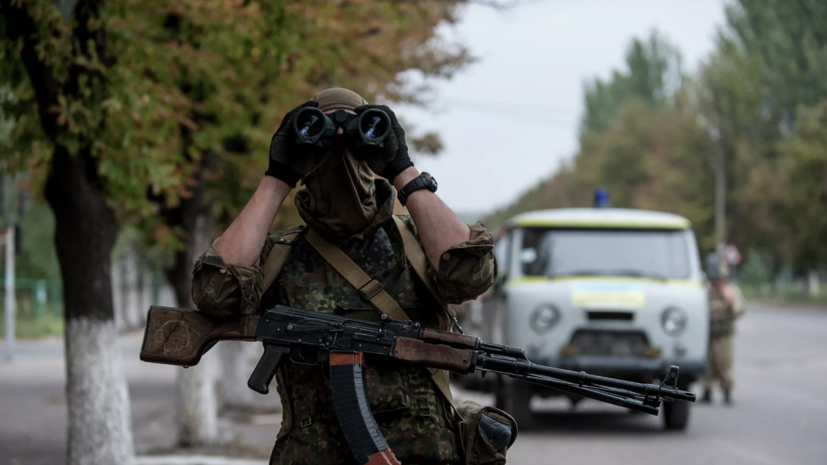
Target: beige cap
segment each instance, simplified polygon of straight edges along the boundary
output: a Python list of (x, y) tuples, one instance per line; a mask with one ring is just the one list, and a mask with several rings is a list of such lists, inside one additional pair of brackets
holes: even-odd
[(320, 110), (325, 111), (332, 109), (336, 109), (340, 108), (353, 110), (358, 106), (367, 104), (368, 102), (356, 93), (350, 90), (342, 88), (331, 88), (323, 91), (314, 96), (312, 100), (318, 102)]

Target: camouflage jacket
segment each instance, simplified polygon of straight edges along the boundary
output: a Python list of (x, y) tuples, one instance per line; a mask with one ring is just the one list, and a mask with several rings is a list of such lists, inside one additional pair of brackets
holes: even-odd
[(718, 289), (714, 286), (710, 286), (709, 290), (710, 326), (710, 337), (724, 337), (733, 335), (735, 331), (735, 320), (744, 313), (744, 308), (743, 297), (739, 288), (730, 284), (725, 284), (729, 299), (724, 295), (724, 291)]
[[(377, 312), (310, 245), (299, 232), (269, 235), (256, 263), (249, 267), (225, 264), (214, 244), (197, 261), (193, 275), (193, 300), (200, 310), (219, 316), (253, 313), (278, 304), (371, 320), (378, 319)], [(368, 357), (365, 370), (367, 395), (371, 409), (389, 445), (402, 463), (457, 463), (460, 455), (447, 403), (437, 391), (427, 369)], [(354, 459), (339, 428), (330, 391), (328, 368), (324, 366), (303, 364), (298, 353), (278, 370), (276, 379), (284, 414), (271, 462), (281, 464), (352, 464)], [(412, 319), (430, 327), (436, 327), (439, 305), (406, 261), (401, 237), (391, 217), (361, 241), (350, 241), (343, 251), (370, 275), (383, 284), (386, 290)], [(439, 270), (429, 269), (440, 293), (450, 303), (457, 303), (476, 298), (494, 283), (497, 268), (493, 253), (493, 239), (480, 222), (471, 227), (471, 239), (456, 245), (441, 254)], [(262, 289), (263, 278), (261, 268), (273, 244), (287, 235), (296, 242), (289, 257), (273, 285), (267, 290)], [(416, 229), (410, 216), (399, 216), (416, 233)]]

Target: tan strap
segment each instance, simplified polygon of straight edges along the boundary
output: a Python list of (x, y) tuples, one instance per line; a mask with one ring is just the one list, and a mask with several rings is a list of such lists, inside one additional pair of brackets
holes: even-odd
[[(395, 320), (411, 320), (398, 304), (384, 289), (383, 285), (371, 277), (346, 255), (343, 251), (320, 236), (313, 229), (309, 229), (305, 237), (321, 256), (347, 281), (356, 288), (377, 312), (384, 314)], [(439, 370), (431, 370), (431, 376), (437, 387), (455, 410), (454, 402), (448, 381), (447, 371)]]
[(306, 237), (308, 241), (325, 260), (369, 302), (371, 306), (381, 314), (384, 314), (395, 320), (406, 320), (410, 319), (394, 299), (384, 290), (384, 286), (366, 273), (343, 252), (337, 247), (326, 240), (313, 230), (309, 229)]
[(431, 371), (431, 376), (434, 382), (439, 390), (450, 404), (456, 414), (459, 415), (459, 413), (456, 409), (456, 405), (450, 388), (448, 376), (448, 372), (444, 370), (437, 370), (435, 371)]
[[(426, 287), (442, 307), (443, 314), (448, 316), (449, 322), (452, 318), (447, 309), (445, 301), (440, 296), (432, 279), (427, 272), (427, 258), (418, 241), (412, 232), (404, 222), (398, 217), (394, 215), (394, 220), (402, 238), (406, 256), (414, 270)], [(448, 373), (443, 370), (432, 371), (432, 377), (435, 383), (444, 396), (449, 402), (456, 412), (456, 406), (449, 386)], [(446, 326), (450, 328), (450, 323)]]
[(402, 238), (406, 256), (420, 279), (441, 305), (445, 305), (437, 290), (432, 278), (427, 274), (427, 258), (415, 236), (405, 223), (398, 217), (394, 215), (394, 220)]
[(262, 267), (263, 279), (264, 283), (262, 292), (268, 290), (282, 269), (296, 241), (283, 237), (300, 233), (303, 227), (301, 224), (287, 229), (280, 239), (273, 245)]
[(419, 242), (408, 226), (398, 217), (394, 215), (394, 220), (398, 230), (402, 238), (406, 256), (411, 265), (416, 273), (440, 305), (443, 311), (439, 316), (441, 323), (441, 329), (450, 331), (455, 326), (461, 334), (462, 331), (454, 315), (449, 309), (447, 303), (439, 294), (433, 279), (427, 272), (427, 258)]

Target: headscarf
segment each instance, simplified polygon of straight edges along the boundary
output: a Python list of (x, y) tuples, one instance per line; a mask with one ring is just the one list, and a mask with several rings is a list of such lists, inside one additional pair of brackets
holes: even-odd
[[(306, 188), (298, 192), (295, 197), (295, 203), (301, 217), (308, 225), (334, 243), (342, 243), (355, 236), (361, 237), (391, 217), (393, 210), (393, 189), (386, 180), (374, 178), (374, 174), (363, 159), (353, 155), (343, 144), (338, 143), (330, 147), (320, 163), (302, 179)], [(319, 103), (319, 109), (323, 111), (342, 108), (352, 110), (367, 103), (361, 96), (349, 90), (340, 88), (332, 88), (319, 93), (312, 99)]]

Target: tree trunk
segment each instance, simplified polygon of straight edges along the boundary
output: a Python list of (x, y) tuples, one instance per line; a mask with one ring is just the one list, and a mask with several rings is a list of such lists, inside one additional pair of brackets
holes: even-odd
[(111, 254), (118, 231), (118, 224), (113, 212), (106, 202), (97, 174), (95, 163), (88, 149), (72, 157), (63, 147), (57, 146), (53, 156), (51, 170), (46, 183), (45, 197), (55, 214), (56, 223), (55, 240), (64, 290), (66, 371), (66, 397), (68, 405), (68, 465), (102, 464), (130, 464), (134, 463), (128, 393), (115, 324), (111, 278)]
[(808, 272), (807, 276), (808, 284), (808, 293), (809, 297), (813, 298), (817, 298), (820, 294), (820, 289), (819, 274), (817, 269), (813, 269)]
[(221, 365), (220, 370), (221, 375), (218, 386), (219, 407), (245, 411), (268, 412), (276, 412), (281, 411), (281, 404), (277, 393), (273, 387), (268, 395), (263, 396), (251, 390), (247, 385), (247, 381), (263, 353), (263, 345), (248, 342), (232, 341), (223, 341), (217, 345)]
[[(181, 446), (190, 447), (214, 443), (218, 439), (217, 402), (215, 388), (216, 372), (214, 350), (205, 354), (198, 365), (179, 371), (177, 384), (179, 413), (178, 418), (179, 433), (178, 441)], [(173, 288), (179, 307), (196, 308), (191, 298), (191, 273), (197, 256), (209, 247), (214, 237), (215, 221), (211, 209), (205, 209), (192, 216), (192, 226), (186, 229), (190, 234), (184, 249), (176, 253), (174, 266), (166, 271), (167, 278)]]
[(783, 265), (783, 263), (779, 255), (773, 252), (770, 256), (770, 273), (771, 287), (772, 295), (777, 296), (781, 295), (782, 288), (782, 284), (780, 281), (780, 276)]
[(95, 57), (103, 67), (111, 67), (115, 62), (106, 53), (106, 31), (101, 27), (100, 0), (84, 0), (64, 4), (66, 19), (75, 9), (71, 41), (72, 64), (57, 78), (46, 61), (51, 51), (50, 45), (40, 43), (42, 27), (52, 27), (47, 24), (48, 13), (40, 11), (45, 5), (32, 7), (32, 3), (0, 0), (0, 8), (8, 38), (19, 45), (19, 56), (27, 72), (38, 106), (39, 117), (44, 133), (55, 145), (45, 189), (45, 198), (56, 215), (55, 241), (63, 284), (65, 327), (66, 389), (68, 417), (68, 441), (67, 464), (134, 464), (128, 392), (115, 327), (111, 275), (111, 255), (118, 230), (117, 218), (107, 203), (91, 147), (96, 129), (102, 129), (103, 125), (69, 137), (78, 137), (79, 147), (75, 156), (69, 153), (60, 136), (69, 132), (60, 125), (55, 108), (61, 98), (69, 97), (90, 105), (89, 111), (100, 111), (98, 103), (107, 96), (81, 91), (93, 87), (105, 94), (105, 73), (85, 65)]

